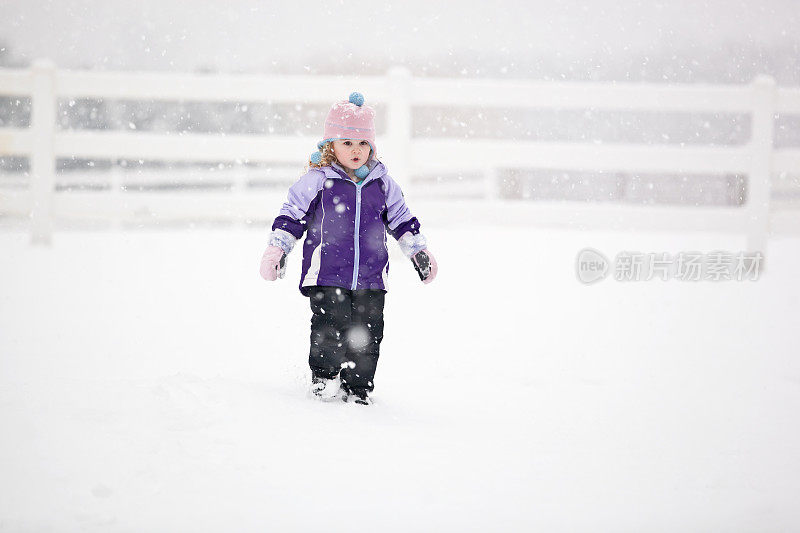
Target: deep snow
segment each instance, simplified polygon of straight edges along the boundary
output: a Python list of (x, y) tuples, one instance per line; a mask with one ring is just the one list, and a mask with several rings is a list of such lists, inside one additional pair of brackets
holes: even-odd
[(573, 263), (578, 250), (589, 245), (612, 257), (619, 251), (740, 250), (744, 239), (711, 235), (596, 233), (479, 227), (458, 229), (430, 228), (425, 232), (440, 266), (438, 280), (425, 287), (393, 243), (385, 334), (372, 407), (316, 402), (306, 396), (309, 308), (298, 291), (299, 253), (292, 253), (286, 278), (270, 285), (257, 275), (266, 232), (242, 230), (57, 232), (53, 248), (30, 247), (26, 233), (0, 232), (0, 531), (202, 532), (207, 531), (783, 531), (800, 529), (800, 428), (800, 359), (796, 348), (800, 305), (800, 240), (773, 238), (770, 243), (768, 272), (757, 282), (604, 282), (586, 287), (576, 280)]

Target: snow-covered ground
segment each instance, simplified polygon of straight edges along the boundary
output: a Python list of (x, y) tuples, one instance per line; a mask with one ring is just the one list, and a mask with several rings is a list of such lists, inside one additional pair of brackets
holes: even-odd
[(0, 238), (0, 531), (204, 532), (295, 531), (788, 531), (800, 529), (800, 358), (797, 350), (800, 316), (800, 238), (771, 239), (768, 271), (757, 282), (602, 282), (588, 287), (577, 282), (573, 266), (578, 250), (589, 245), (612, 257), (621, 250), (676, 252), (685, 250), (742, 249), (743, 239), (710, 235), (598, 233), (478, 227), (426, 229), (440, 268), (438, 280), (424, 287), (395, 245), (374, 406), (317, 403), (306, 396), (309, 303), (298, 293), (299, 255), (292, 255), (286, 279), (269, 285), (257, 273), (266, 232), (248, 230), (57, 232), (52, 248), (30, 247), (27, 234), (6, 230)]

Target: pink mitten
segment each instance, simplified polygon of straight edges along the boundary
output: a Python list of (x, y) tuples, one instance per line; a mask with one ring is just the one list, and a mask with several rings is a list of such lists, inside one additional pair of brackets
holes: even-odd
[(285, 274), (285, 253), (279, 246), (269, 246), (264, 253), (261, 261), (260, 270), (260, 274), (265, 280), (274, 281), (279, 277), (283, 278)]
[(434, 257), (427, 248), (415, 254), (411, 259), (417, 272), (424, 284), (428, 284), (434, 280), (438, 271), (438, 266)]

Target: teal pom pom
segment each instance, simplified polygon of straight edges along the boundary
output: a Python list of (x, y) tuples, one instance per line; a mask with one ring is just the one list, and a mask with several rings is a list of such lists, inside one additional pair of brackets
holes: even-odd
[(369, 175), (370, 171), (367, 165), (365, 164), (355, 170), (355, 174), (359, 179), (363, 179), (367, 177)]
[(316, 151), (311, 154), (309, 158), (310, 163), (315, 164), (319, 164), (322, 160), (322, 154), (318, 151)]
[(349, 102), (354, 104), (360, 107), (364, 104), (364, 97), (361, 93), (357, 92), (354, 92), (350, 94), (349, 98)]

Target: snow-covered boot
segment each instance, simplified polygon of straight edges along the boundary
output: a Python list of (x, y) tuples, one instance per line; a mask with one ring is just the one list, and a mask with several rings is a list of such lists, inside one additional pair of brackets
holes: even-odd
[(343, 401), (350, 403), (354, 403), (362, 405), (372, 405), (373, 402), (366, 389), (360, 389), (350, 390), (344, 389)]
[(312, 373), (312, 381), (310, 390), (313, 396), (324, 401), (334, 400), (340, 391), (341, 381), (338, 375), (337, 375), (332, 378), (327, 378), (316, 375)]

